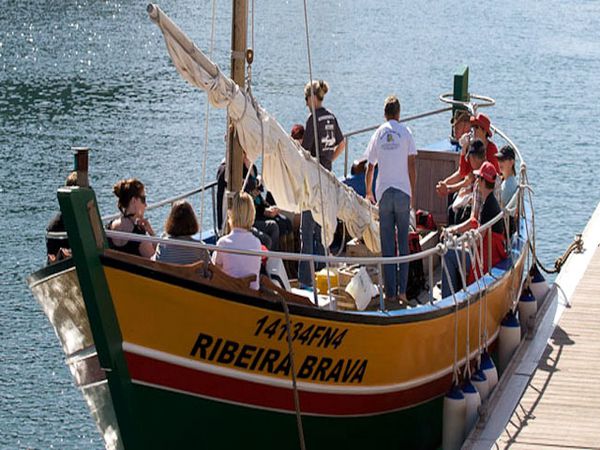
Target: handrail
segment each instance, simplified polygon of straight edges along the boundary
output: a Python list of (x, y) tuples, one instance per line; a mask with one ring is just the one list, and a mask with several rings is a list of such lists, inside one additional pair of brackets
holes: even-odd
[[(430, 116), (436, 115), (444, 112), (448, 112), (452, 110), (451, 106), (426, 112), (402, 118), (398, 121), (401, 123), (407, 122)], [(345, 138), (350, 137), (370, 131), (376, 130), (381, 124), (377, 124), (372, 126), (349, 132), (344, 135)]]
[[(106, 236), (116, 239), (139, 242), (162, 243), (166, 245), (204, 249), (208, 251), (214, 251), (253, 256), (272, 257), (296, 261), (311, 261), (335, 264), (347, 263), (368, 265), (387, 264), (400, 264), (422, 259), (432, 256), (445, 254), (448, 244), (439, 244), (433, 248), (409, 255), (390, 257), (346, 257), (291, 253), (287, 252), (259, 251), (225, 248), (200, 242), (193, 242), (185, 240), (169, 239), (154, 236), (142, 235), (119, 231), (106, 230)], [(502, 219), (507, 212), (503, 210), (490, 221), (475, 230), (469, 231), (481, 234), (490, 228), (497, 222)], [(456, 244), (461, 244), (470, 240), (471, 236), (468, 232), (452, 240)]]

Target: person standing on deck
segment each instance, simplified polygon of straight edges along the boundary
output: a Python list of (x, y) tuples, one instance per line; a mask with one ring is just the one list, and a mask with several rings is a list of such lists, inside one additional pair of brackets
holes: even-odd
[[(412, 135), (406, 126), (400, 123), (400, 103), (397, 97), (391, 96), (385, 99), (384, 112), (386, 122), (379, 127), (372, 136), (367, 148), (366, 197), (373, 203), (379, 202), (380, 235), (382, 256), (387, 257), (396, 256), (396, 241), (400, 255), (408, 255), (408, 238), (410, 211), (414, 206), (413, 201), (416, 176), (416, 147)], [(406, 292), (408, 273), (408, 264), (400, 264), (399, 272), (396, 264), (384, 264), (384, 284), (386, 309), (398, 308), (400, 302), (414, 306), (416, 302), (409, 303), (406, 297)], [(378, 164), (378, 175), (375, 197), (372, 189), (374, 168)]]
[[(334, 114), (322, 105), (324, 97), (330, 86), (323, 80), (314, 80), (307, 83), (304, 89), (305, 100), (310, 112), (306, 124), (302, 142), (302, 147), (310, 152), (313, 157), (319, 157), (320, 164), (328, 170), (332, 171), (332, 162), (344, 151), (345, 143), (342, 132)], [(321, 228), (315, 221), (310, 210), (302, 211), (300, 232), (301, 246), (301, 254), (325, 254), (321, 236)], [(308, 262), (304, 261), (299, 263), (298, 277), (301, 287), (313, 287), (313, 281)], [(318, 145), (315, 145), (315, 133)], [(316, 134), (315, 129), (314, 122), (316, 122)]]

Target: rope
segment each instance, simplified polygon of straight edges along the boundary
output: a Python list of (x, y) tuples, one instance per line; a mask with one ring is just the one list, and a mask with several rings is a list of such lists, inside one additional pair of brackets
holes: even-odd
[(555, 260), (554, 265), (554, 269), (547, 269), (539, 260), (530, 242), (530, 247), (532, 251), (534, 259), (536, 263), (544, 272), (549, 274), (560, 273), (562, 267), (566, 262), (569, 257), (573, 252), (580, 253), (583, 251), (583, 247), (584, 243), (580, 234), (577, 234), (571, 243), (567, 248), (563, 254)]
[(289, 309), (284, 297), (280, 295), (282, 306), (284, 311), (286, 323), (286, 330), (291, 372), (292, 376), (293, 393), (294, 399), (295, 411), (301, 450), (306, 450), (301, 413), (299, 395), (297, 384), (295, 365), (295, 361), (292, 342), (291, 325)]
[[(482, 347), (482, 333), (483, 311), (483, 305), (479, 272), (475, 266), (474, 273), (475, 279), (477, 286), (477, 291), (479, 307), (478, 330), (478, 347), (479, 353), (477, 361), (477, 367), (479, 368), (481, 359)], [(477, 237), (476, 239), (477, 232), (473, 230), (469, 230), (469, 244), (468, 249), (471, 260), (471, 264), (477, 266)]]
[[(313, 80), (312, 63), (310, 42), (309, 33), (308, 11), (307, 0), (303, 0), (304, 16), (305, 32), (307, 48), (307, 58), (309, 74), (309, 80), (311, 91), (311, 96), (315, 97), (314, 89), (312, 81)], [(322, 218), (323, 230), (327, 236), (327, 224), (325, 218), (321, 169), (319, 166), (318, 175), (320, 202)], [(316, 111), (311, 112), (313, 122), (314, 140), (317, 161), (320, 166), (320, 150), (318, 138)], [(330, 306), (332, 304), (331, 293), (331, 284), (329, 268), (329, 262), (326, 260), (327, 282)], [(329, 256), (329, 248), (324, 245), (325, 256)]]
[[(463, 374), (465, 376), (471, 377), (470, 360), (470, 312), (471, 296), (467, 295), (467, 305), (466, 312), (467, 310), (466, 329), (466, 350), (465, 355), (466, 361), (465, 370)], [(469, 253), (468, 246), (467, 248), (463, 242), (462, 251)]]
[[(201, 186), (205, 185), (208, 149), (209, 131), (209, 124), (210, 102), (206, 101), (205, 122), (204, 145), (201, 173)], [(210, 39), (209, 56), (211, 60), (214, 50), (215, 34), (216, 12), (216, 0), (212, 0), (212, 4), (211, 35)], [(201, 204), (199, 222), (201, 231), (203, 228), (204, 211), (205, 201), (204, 188), (201, 193)]]
[(442, 264), (442, 269), (448, 281), (455, 307), (455, 321), (454, 344), (453, 367), (453, 379), (452, 377), (453, 384), (458, 384), (459, 373), (458, 368), (458, 303), (455, 292), (453, 284), (452, 284), (448, 269), (446, 264), (444, 264), (444, 255), (447, 251), (447, 247), (442, 244), (437, 244), (440, 249), (440, 253)]
[[(480, 249), (483, 251), (483, 238), (479, 232), (474, 235), (475, 242), (475, 249), (474, 253), (476, 261), (476, 276), (481, 273), (481, 279), (483, 279), (483, 258), (480, 254)], [(484, 322), (483, 341), (485, 347), (487, 350), (488, 326), (488, 305), (487, 288), (484, 297), (484, 306), (486, 313), (484, 318)]]

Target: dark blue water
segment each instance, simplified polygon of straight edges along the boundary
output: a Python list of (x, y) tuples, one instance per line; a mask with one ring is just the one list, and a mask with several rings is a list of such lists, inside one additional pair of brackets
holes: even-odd
[[(72, 165), (70, 145), (91, 146), (91, 178), (104, 214), (115, 210), (110, 186), (120, 177), (137, 176), (145, 182), (151, 201), (199, 186), (205, 127), (205, 96), (182, 82), (170, 63), (159, 30), (147, 19), (144, 2), (84, 1), (0, 1), (0, 194), (2, 243), (0, 253), (0, 448), (102, 448), (98, 433), (70, 377), (52, 329), (26, 287), (24, 278), (44, 262), (43, 229), (57, 207), (55, 193)], [(461, 63), (471, 66), (471, 91), (496, 98), (498, 106), (488, 112), (499, 127), (509, 133), (525, 155), (535, 196), (539, 254), (549, 265), (583, 227), (600, 198), (598, 175), (600, 63), (600, 1), (490, 2), (463, 5), (445, 0), (390, 3), (373, 1), (309, 2), (314, 77), (327, 79), (332, 87), (325, 102), (337, 115), (344, 132), (374, 124), (381, 120), (383, 99), (392, 92), (400, 96), (404, 115), (439, 108), (438, 95), (451, 89), (453, 72)], [(253, 87), (258, 100), (287, 128), (306, 119), (302, 90), (308, 74), (301, 1), (257, 1)], [(167, 1), (160, 5), (204, 48), (210, 47), (210, 1)], [(209, 180), (223, 155), (224, 112), (211, 110), (209, 131)], [(230, 22), (230, 1), (218, 6), (215, 60), (227, 70)], [(424, 144), (448, 135), (448, 117), (424, 120), (412, 126), (418, 144)], [(351, 159), (362, 153), (367, 136), (350, 142)], [(157, 212), (151, 218), (159, 230), (164, 216)]]

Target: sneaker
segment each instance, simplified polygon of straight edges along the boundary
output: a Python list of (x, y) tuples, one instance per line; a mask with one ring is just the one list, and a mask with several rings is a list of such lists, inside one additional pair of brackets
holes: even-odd
[(384, 306), (386, 311), (391, 311), (396, 310), (403, 309), (405, 306), (398, 301), (398, 297), (391, 297), (389, 298), (385, 298), (384, 301)]
[(414, 299), (406, 299), (408, 298), (404, 295), (399, 296), (399, 298), (401, 304), (405, 305), (405, 307), (415, 307), (419, 305), (419, 303)]

